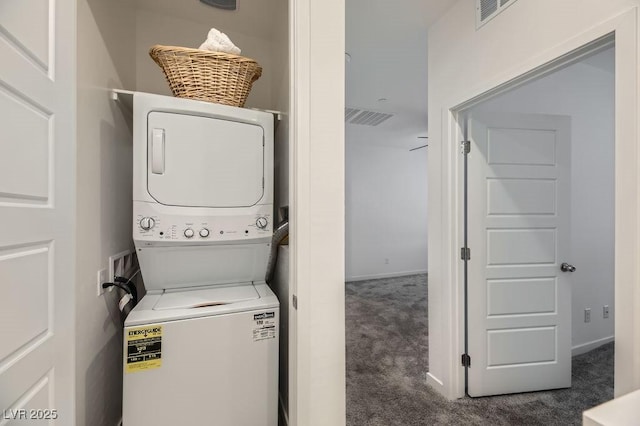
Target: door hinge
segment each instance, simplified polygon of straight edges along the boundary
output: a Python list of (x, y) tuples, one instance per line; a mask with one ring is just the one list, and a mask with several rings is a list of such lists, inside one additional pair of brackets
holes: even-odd
[(297, 297), (298, 296), (294, 295), (292, 297), (292, 304), (295, 310), (296, 309), (297, 311)]
[(265, 185), (265, 180), (263, 176), (262, 181), (262, 188), (264, 191)]
[(471, 359), (469, 355), (467, 354), (462, 354), (461, 359), (462, 366), (466, 367), (470, 367), (471, 365)]
[(462, 248), (461, 249), (461, 260), (465, 260), (466, 261), (470, 260), (471, 253), (470, 248), (464, 247)]
[(461, 153), (464, 154), (469, 154), (470, 152), (471, 146), (471, 142), (469, 141), (461, 141)]

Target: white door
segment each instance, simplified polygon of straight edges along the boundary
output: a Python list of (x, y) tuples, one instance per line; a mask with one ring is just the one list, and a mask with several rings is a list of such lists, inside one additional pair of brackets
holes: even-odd
[[(0, 160), (0, 424), (74, 424), (74, 261), (73, 257), (75, 177), (75, 2), (71, 0), (1, 0), (0, 5)], [(35, 417), (49, 419), (42, 421), (27, 420)]]
[(471, 252), (468, 268), (468, 352), (472, 362), (468, 370), (468, 392), (471, 397), (571, 387), (571, 302), (570, 273), (560, 271), (562, 262), (572, 263), (569, 257), (570, 171), (570, 118), (565, 116), (486, 114), (471, 118), (469, 131), (471, 144), (468, 160), (468, 246)]

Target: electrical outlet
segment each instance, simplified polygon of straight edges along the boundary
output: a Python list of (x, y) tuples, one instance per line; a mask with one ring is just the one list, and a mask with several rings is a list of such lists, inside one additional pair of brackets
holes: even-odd
[(608, 305), (604, 305), (603, 308), (603, 318), (609, 318), (609, 307)]
[(384, 259), (385, 264), (389, 264), (389, 259), (387, 258)]
[(585, 308), (584, 313), (584, 321), (585, 323), (589, 323), (591, 320), (591, 309), (589, 308)]
[(127, 250), (113, 255), (109, 257), (109, 263), (108, 261), (109, 269), (109, 280), (113, 280), (117, 276), (124, 276), (129, 270), (132, 266), (133, 262), (133, 254), (131, 250)]
[(106, 282), (108, 281), (107, 276), (107, 269), (106, 268), (99, 270), (97, 273), (97, 297), (99, 297), (103, 294), (105, 289), (102, 287), (102, 283)]

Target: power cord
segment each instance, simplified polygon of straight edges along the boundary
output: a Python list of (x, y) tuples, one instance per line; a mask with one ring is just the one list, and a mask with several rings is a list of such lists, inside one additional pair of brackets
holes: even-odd
[(136, 298), (131, 290), (129, 286), (124, 285), (119, 282), (106, 282), (102, 284), (102, 288), (106, 289), (110, 287), (117, 287), (121, 289), (131, 296), (132, 298), (136, 299)]
[(140, 271), (139, 268), (132, 276), (128, 278), (119, 276), (114, 277), (114, 281), (102, 283), (102, 288), (117, 287), (123, 290), (126, 294), (119, 301), (119, 310), (126, 315), (129, 313), (138, 302), (138, 296), (137, 289), (132, 280)]
[(135, 278), (138, 273), (141, 273), (139, 268), (132, 276), (128, 278), (117, 276), (114, 279), (114, 283), (121, 283), (129, 288), (128, 293), (130, 293), (134, 301), (134, 305), (138, 303), (138, 296), (137, 289), (135, 285), (132, 280)]

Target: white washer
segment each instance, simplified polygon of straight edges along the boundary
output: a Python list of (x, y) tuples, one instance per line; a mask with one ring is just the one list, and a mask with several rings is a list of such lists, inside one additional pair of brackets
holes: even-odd
[(277, 426), (279, 302), (264, 280), (272, 233), (273, 187), (273, 119), (272, 114), (208, 103), (136, 92), (133, 96), (134, 131), (133, 237), (147, 293), (126, 319), (124, 333), (123, 426), (172, 425)]

